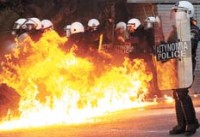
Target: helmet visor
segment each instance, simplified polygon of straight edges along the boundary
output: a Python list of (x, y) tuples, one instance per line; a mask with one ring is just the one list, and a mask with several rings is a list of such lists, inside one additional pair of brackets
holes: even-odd
[(37, 28), (36, 27), (34, 24), (33, 24), (26, 24), (26, 29), (29, 31)]
[(178, 12), (184, 12), (188, 14), (189, 16), (189, 10), (187, 8), (175, 6), (171, 8), (171, 15), (174, 15)]
[(17, 23), (16, 23), (13, 25), (13, 29), (18, 30), (16, 29), (20, 29), (21, 25)]

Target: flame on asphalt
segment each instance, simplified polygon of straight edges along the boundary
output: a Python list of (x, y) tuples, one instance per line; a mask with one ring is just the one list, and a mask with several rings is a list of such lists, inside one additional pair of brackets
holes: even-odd
[(4, 59), (1, 61), (2, 69), (0, 77), (0, 81), (5, 83), (9, 86), (13, 88), (19, 93), (21, 97), (18, 110), (20, 115), (14, 117), (10, 111), (0, 124), (0, 130), (14, 130), (12, 129), (46, 126), (57, 124), (69, 124), (87, 122), (92, 122), (92, 117), (101, 116), (108, 112), (152, 104), (149, 102), (145, 102), (141, 101), (148, 92), (148, 86), (149, 82), (152, 78), (152, 73), (147, 71), (145, 62), (141, 59), (130, 60), (126, 58), (121, 66), (116, 66), (109, 63), (110, 55), (101, 51), (96, 51), (94, 56), (80, 57), (74, 52), (75, 46), (68, 51), (63, 51), (62, 49), (67, 41), (66, 37), (61, 37), (54, 31), (50, 31), (44, 33), (40, 40), (36, 42), (32, 41), (28, 36), (23, 42), (17, 42), (18, 46), (11, 54), (6, 55)]

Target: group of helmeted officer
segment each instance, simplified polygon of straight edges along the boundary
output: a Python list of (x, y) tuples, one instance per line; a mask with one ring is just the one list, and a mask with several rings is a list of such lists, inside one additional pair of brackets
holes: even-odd
[[(129, 54), (129, 59), (141, 58), (146, 62), (148, 67), (153, 74), (155, 79), (153, 82), (154, 90), (159, 90), (156, 81), (156, 72), (152, 57), (155, 55), (155, 48), (154, 50), (155, 41), (153, 37), (153, 30), (154, 24), (160, 21), (158, 17), (151, 16), (146, 19), (142, 25), (140, 20), (136, 18), (132, 18), (126, 23), (122, 21), (116, 24), (115, 31), (115, 42), (118, 43), (123, 44), (127, 42), (131, 43), (132, 49)], [(69, 50), (75, 44), (79, 46), (79, 52), (76, 53), (81, 56), (85, 53), (90, 49), (99, 49), (100, 42), (99, 42), (101, 33), (102, 34), (100, 21), (94, 18), (89, 20), (86, 27), (80, 22), (74, 22), (64, 27), (64, 31), (66, 32), (66, 37), (69, 39), (66, 45), (66, 50)], [(196, 117), (195, 110), (191, 98), (188, 94), (189, 91), (187, 87), (182, 89), (177, 89), (173, 90), (173, 94), (175, 101), (175, 106), (177, 121), (177, 125), (170, 130), (169, 133), (171, 135), (184, 133), (187, 136), (193, 135), (199, 127), (199, 123)], [(24, 18), (18, 19), (13, 27), (13, 33), (19, 39), (23, 39), (26, 35), (30, 35), (35, 39), (39, 38), (39, 33), (47, 29), (53, 29), (53, 25), (51, 21), (46, 19), (41, 21), (37, 18), (34, 17), (25, 19)], [(187, 9), (189, 18), (190, 16), (192, 51), (192, 56), (193, 72), (196, 64), (196, 51), (200, 36), (199, 29), (193, 22), (194, 10), (194, 6), (190, 2), (186, 1), (178, 1), (172, 9), (176, 11), (179, 8), (183, 8)]]
[(20, 18), (14, 22), (14, 24), (12, 30), (12, 35), (16, 36), (16, 37), (19, 41), (23, 41), (26, 37), (30, 36), (34, 41), (37, 41), (41, 36), (42, 32), (44, 32), (48, 30), (50, 30), (54, 28), (53, 25), (52, 21), (48, 20), (50, 19), (46, 19), (40, 20), (41, 19), (34, 17), (30, 17), (32, 18)]

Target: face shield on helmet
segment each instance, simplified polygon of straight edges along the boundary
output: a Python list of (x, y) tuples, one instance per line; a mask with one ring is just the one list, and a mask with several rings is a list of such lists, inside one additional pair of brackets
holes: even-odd
[(96, 19), (91, 19), (88, 21), (88, 25), (89, 29), (96, 30), (97, 30), (97, 28), (100, 24), (100, 22)]
[(67, 25), (64, 27), (64, 31), (66, 32), (66, 37), (69, 37), (71, 34), (71, 25)]
[(138, 19), (134, 18), (133, 18), (129, 20), (127, 24), (128, 31), (130, 32), (134, 32), (141, 24), (141, 23)]
[(144, 25), (146, 29), (153, 28), (153, 26), (156, 21), (156, 17), (151, 16), (147, 18), (144, 23), (146, 25)]
[(187, 12), (188, 15), (191, 19), (194, 15), (194, 7), (190, 2), (186, 1), (180, 1), (176, 3), (175, 6), (172, 7), (172, 11), (177, 12), (179, 10)]
[(31, 30), (40, 30), (42, 26), (41, 23), (41, 21), (37, 18), (28, 18), (26, 22), (25, 23), (26, 29), (30, 31)]
[(43, 30), (46, 29), (53, 29), (53, 24), (50, 20), (46, 19), (45, 19), (41, 21), (41, 25)]
[(17, 35), (19, 31), (23, 29), (23, 27), (22, 27), (26, 20), (25, 18), (21, 18), (15, 21), (12, 29), (13, 29), (11, 33), (13, 35)]
[(80, 32), (85, 32), (84, 27), (82, 24), (83, 23), (77, 22), (75, 22), (71, 24), (71, 26), (70, 30), (71, 34), (82, 33)]

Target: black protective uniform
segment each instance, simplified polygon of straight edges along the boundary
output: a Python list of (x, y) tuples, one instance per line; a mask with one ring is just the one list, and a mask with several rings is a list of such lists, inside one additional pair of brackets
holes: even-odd
[(129, 57), (132, 59), (137, 58), (141, 58), (146, 59), (150, 57), (146, 57), (149, 55), (153, 53), (153, 47), (154, 46), (150, 45), (154, 43), (150, 43), (149, 35), (148, 34), (150, 33), (147, 33), (148, 31), (144, 29), (144, 28), (141, 24), (135, 31), (134, 33), (130, 33), (129, 40), (130, 41), (133, 48), (133, 50), (134, 51), (130, 52)]
[[(185, 135), (189, 136), (195, 133), (197, 128), (199, 128), (199, 124), (197, 119), (196, 116), (195, 111), (191, 98), (188, 94), (189, 91), (188, 88), (183, 88), (185, 89), (177, 89), (173, 91), (173, 95), (175, 100), (175, 106), (176, 114), (178, 125), (173, 128), (169, 133), (172, 134), (180, 134), (185, 132)], [(194, 71), (196, 63), (195, 56), (196, 58), (196, 51), (200, 35), (199, 28), (193, 24), (191, 23), (191, 36), (192, 54), (193, 73), (194, 76)]]
[(102, 32), (102, 26), (100, 26), (102, 25), (98, 26), (96, 30), (93, 28), (89, 27), (85, 33), (87, 41), (86, 41), (88, 46), (93, 49), (98, 50), (99, 46), (100, 35)]
[(158, 87), (157, 82), (156, 69), (153, 60), (152, 56), (154, 53), (154, 51), (153, 46), (155, 45), (154, 42), (154, 37), (153, 29), (145, 29), (144, 26), (140, 25), (135, 31), (134, 33), (130, 33), (129, 39), (133, 48), (133, 50), (129, 55), (130, 58), (133, 59), (137, 58), (142, 59), (147, 63), (147, 70), (151, 72), (153, 74), (153, 78), (150, 83), (150, 88), (149, 86), (150, 91), (147, 97), (149, 97), (151, 98), (155, 96), (161, 96), (161, 93)]
[(64, 48), (63, 50), (67, 52), (69, 52), (75, 44), (77, 47), (76, 49), (75, 47), (74, 53), (77, 53), (75, 54), (81, 57), (85, 57), (86, 56), (88, 51), (89, 51), (89, 48), (87, 42), (88, 44), (87, 39), (88, 41), (87, 36), (85, 33), (86, 32), (80, 32), (82, 33), (78, 33), (71, 35), (65, 45), (66, 46), (62, 48)]

